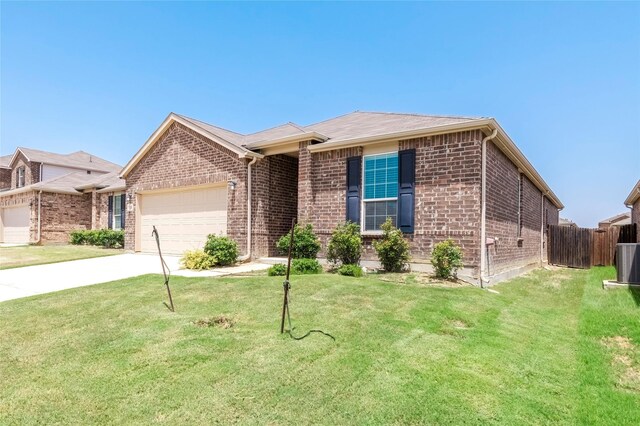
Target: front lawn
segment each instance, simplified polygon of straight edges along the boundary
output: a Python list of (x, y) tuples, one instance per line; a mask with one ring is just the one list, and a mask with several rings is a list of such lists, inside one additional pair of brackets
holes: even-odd
[[(571, 424), (582, 423), (635, 424), (640, 416), (640, 391), (632, 373), (638, 371), (640, 334), (638, 298), (626, 290), (601, 290), (601, 278), (614, 276), (613, 269), (540, 271), (494, 287), (498, 294), (469, 287), (438, 288), (411, 277), (385, 276), (359, 279), (330, 275), (292, 277), (291, 311), (296, 335), (316, 327), (334, 335), (337, 341), (316, 333), (299, 342), (278, 334), (282, 296), (281, 277), (171, 278), (177, 313), (171, 313), (162, 304), (166, 297), (161, 277), (155, 275), (0, 303), (0, 378), (0, 423), (127, 424), (167, 423), (172, 424), (250, 423), (255, 424)], [(224, 315), (234, 326), (200, 326), (208, 319)]]
[(0, 270), (25, 266), (29, 266), (89, 258), (105, 256), (123, 253), (123, 250), (113, 249), (105, 249), (100, 247), (75, 245), (46, 245), (42, 246), (30, 246), (0, 247)]

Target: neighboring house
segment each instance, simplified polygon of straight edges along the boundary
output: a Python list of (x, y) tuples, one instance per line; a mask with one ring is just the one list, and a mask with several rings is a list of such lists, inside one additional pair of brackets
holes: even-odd
[(631, 208), (631, 223), (635, 223), (638, 235), (637, 241), (640, 241), (640, 179), (633, 188), (624, 203), (627, 207)]
[(598, 229), (607, 229), (613, 226), (621, 226), (631, 224), (631, 212), (624, 212), (603, 220), (598, 223)]
[(558, 226), (574, 227), (578, 227), (576, 223), (575, 223), (569, 219), (563, 218), (559, 218)]
[(26, 148), (17, 148), (13, 155), (0, 158), (0, 243), (33, 243), (66, 242), (70, 231), (76, 229), (88, 229), (106, 227), (108, 214), (101, 212), (107, 209), (108, 196), (114, 192), (124, 190), (124, 185), (118, 176), (120, 166), (88, 153), (80, 151), (69, 154), (59, 154)]
[(125, 248), (144, 252), (157, 250), (150, 231), (155, 224), (159, 232), (163, 250), (171, 254), (203, 246), (207, 234), (227, 235), (235, 240), (246, 257), (275, 255), (275, 241), (289, 229), (292, 219), (312, 224), (324, 246), (338, 222), (349, 220), (360, 223), (365, 242), (364, 259), (376, 259), (371, 242), (380, 236), (379, 225), (390, 216), (409, 239), (413, 266), (428, 265), (433, 244), (448, 238), (454, 239), (463, 249), (466, 275), (493, 281), (541, 263), (546, 258), (545, 241), (547, 224), (558, 224), (558, 212), (564, 206), (495, 119), (366, 112), (355, 112), (307, 126), (290, 123), (252, 134), (244, 135), (176, 114), (171, 113), (123, 169), (121, 176), (126, 180), (126, 212)]

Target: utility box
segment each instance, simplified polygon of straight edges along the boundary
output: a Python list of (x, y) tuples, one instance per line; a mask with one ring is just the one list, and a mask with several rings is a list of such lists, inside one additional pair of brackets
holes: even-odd
[(631, 284), (640, 284), (640, 243), (619, 243), (616, 247), (616, 258), (617, 278), (617, 282)]

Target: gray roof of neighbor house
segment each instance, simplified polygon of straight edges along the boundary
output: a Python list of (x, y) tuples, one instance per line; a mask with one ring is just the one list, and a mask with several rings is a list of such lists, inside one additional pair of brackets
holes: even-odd
[(599, 224), (623, 225), (630, 224), (631, 222), (631, 213), (628, 211), (616, 215), (606, 219), (600, 221)]
[[(18, 147), (5, 167), (9, 167), (20, 151), (29, 161), (34, 162), (47, 164), (95, 171), (114, 172), (121, 170), (121, 166), (91, 154), (83, 151), (79, 151), (68, 154), (59, 154), (45, 151), (22, 147)], [(3, 159), (6, 157), (0, 157)]]
[(0, 156), (0, 167), (8, 168), (9, 167), (9, 163), (12, 157), (12, 155), (8, 155), (4, 156)]
[(630, 206), (634, 204), (640, 197), (640, 179), (633, 188), (627, 198), (624, 204)]

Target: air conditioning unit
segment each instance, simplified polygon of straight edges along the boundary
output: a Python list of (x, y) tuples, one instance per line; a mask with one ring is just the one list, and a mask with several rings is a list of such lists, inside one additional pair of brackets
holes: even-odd
[(640, 284), (640, 243), (619, 243), (616, 247), (616, 257), (617, 279), (618, 283)]

